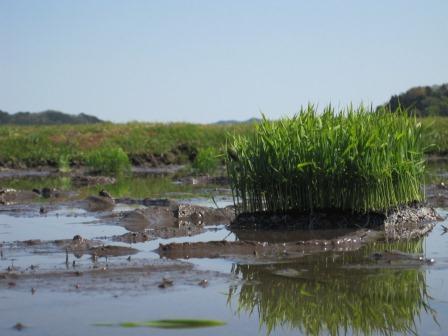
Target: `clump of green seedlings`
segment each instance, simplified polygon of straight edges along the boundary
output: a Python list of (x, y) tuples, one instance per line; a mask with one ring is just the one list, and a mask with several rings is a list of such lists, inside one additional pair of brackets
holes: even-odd
[(213, 174), (219, 166), (219, 154), (217, 150), (212, 147), (207, 147), (200, 150), (197, 154), (193, 162), (192, 167), (194, 171), (200, 174)]
[(327, 106), (320, 115), (312, 104), (293, 117), (272, 121), (265, 118), (257, 125), (254, 134), (249, 136), (235, 136), (228, 146), (226, 162), (237, 211), (241, 213), (271, 212), (280, 213), (295, 211), (310, 213), (319, 210), (331, 210), (363, 213), (386, 210), (423, 199), (421, 187), (424, 171), (424, 164), (421, 127), (415, 118), (408, 116), (404, 110), (391, 111), (384, 109), (376, 111), (361, 106), (357, 108), (349, 107), (336, 112), (332, 106)]
[(70, 159), (68, 155), (61, 155), (58, 160), (57, 164), (59, 172), (63, 173), (67, 173), (70, 172)]
[(131, 166), (129, 159), (127, 155), (122, 148), (118, 147), (106, 147), (94, 151), (87, 154), (85, 161), (90, 170), (95, 173), (112, 174), (121, 174), (129, 172)]

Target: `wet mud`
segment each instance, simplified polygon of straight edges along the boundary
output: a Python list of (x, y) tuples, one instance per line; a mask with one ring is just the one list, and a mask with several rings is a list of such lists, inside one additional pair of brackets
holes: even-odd
[(310, 254), (331, 251), (350, 251), (357, 250), (365, 244), (384, 238), (383, 232), (379, 231), (364, 229), (360, 229), (349, 233), (337, 236), (331, 239), (317, 239), (277, 242), (241, 240), (237, 241), (223, 241), (172, 243), (159, 245), (158, 253), (163, 257), (175, 259), (182, 258), (234, 258), (238, 259), (242, 257), (256, 260), (263, 259), (282, 259), (295, 258)]
[[(210, 208), (196, 205), (186, 204), (180, 204), (174, 201), (166, 201), (166, 205), (158, 205), (164, 203), (164, 200), (155, 200), (151, 203), (150, 200), (144, 200), (144, 204), (147, 204), (147, 208), (139, 209), (125, 213), (118, 224), (135, 233), (150, 230), (151, 236), (164, 238), (195, 235), (203, 232), (205, 226), (222, 225), (229, 225), (234, 217), (234, 212), (232, 208)], [(138, 235), (131, 235), (126, 236), (138, 237)]]
[[(121, 271), (123, 278), (132, 277), (145, 272), (163, 272), (153, 265), (148, 266), (140, 261), (131, 262), (133, 256), (141, 254), (141, 244), (156, 240), (162, 240), (152, 251), (163, 260), (172, 260), (176, 273), (192, 269), (190, 264), (176, 264), (177, 259), (206, 258), (217, 258), (241, 260), (251, 263), (285, 260), (326, 252), (354, 251), (371, 242), (418, 238), (425, 235), (433, 228), (438, 216), (432, 208), (419, 206), (401, 208), (386, 214), (355, 215), (351, 214), (330, 213), (271, 215), (267, 214), (235, 216), (234, 207), (206, 207), (167, 198), (149, 198), (113, 197), (105, 191), (80, 199), (73, 196), (73, 192), (44, 187), (25, 191), (5, 188), (0, 190), (0, 214), (21, 217), (45, 217), (74, 208), (74, 217), (94, 216), (95, 220), (88, 220), (89, 225), (106, 225), (123, 229), (125, 233), (90, 239), (84, 238), (81, 234), (57, 240), (35, 239), (3, 243), (0, 247), (3, 253), (48, 255), (57, 254), (61, 256), (60, 264), (53, 270), (22, 267), (20, 271), (14, 266), (0, 274), (0, 279), (6, 287), (12, 278), (47, 279), (58, 276), (66, 277), (79, 276), (79, 272), (93, 278), (99, 275), (108, 276), (113, 282)], [(182, 239), (199, 236), (218, 226), (224, 227), (233, 238), (220, 240), (182, 241)], [(115, 182), (113, 178), (75, 174), (70, 177), (73, 183), (81, 185), (101, 185)], [(226, 185), (226, 178), (196, 177), (174, 178), (179, 183)], [(441, 198), (448, 197), (448, 189), (441, 185), (428, 187), (428, 204), (439, 204)], [(80, 266), (86, 256), (91, 259), (92, 265)], [(106, 258), (107, 266), (98, 266), (97, 261)], [(391, 256), (382, 254), (377, 260), (388, 260)], [(140, 167), (140, 174), (148, 173), (148, 169)], [(106, 268), (108, 272), (103, 272), (97, 268)], [(175, 238), (181, 241), (168, 241)], [(128, 261), (123, 264), (123, 257)]]
[(87, 293), (92, 292), (99, 293), (104, 291), (118, 294), (135, 295), (143, 291), (160, 291), (165, 286), (160, 286), (163, 282), (169, 280), (172, 287), (185, 286), (198, 286), (202, 280), (212, 283), (225, 281), (225, 277), (218, 272), (195, 270), (192, 264), (186, 262), (165, 260), (166, 261), (144, 262), (131, 260), (120, 264), (98, 262), (87, 268), (77, 266), (48, 271), (42, 271), (37, 268), (31, 269), (0, 272), (0, 288), (30, 291), (32, 295), (38, 295), (40, 290), (54, 290), (66, 292), (72, 292)]

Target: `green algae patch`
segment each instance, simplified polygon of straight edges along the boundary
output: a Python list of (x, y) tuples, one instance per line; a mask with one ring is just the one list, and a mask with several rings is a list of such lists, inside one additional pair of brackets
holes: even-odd
[(196, 328), (215, 327), (222, 326), (226, 324), (226, 322), (218, 320), (187, 319), (163, 319), (161, 320), (156, 320), (141, 322), (122, 322), (117, 324), (113, 323), (100, 323), (94, 324), (94, 326), (103, 327), (115, 327), (130, 328), (147, 327), (151, 328), (172, 329), (183, 329)]

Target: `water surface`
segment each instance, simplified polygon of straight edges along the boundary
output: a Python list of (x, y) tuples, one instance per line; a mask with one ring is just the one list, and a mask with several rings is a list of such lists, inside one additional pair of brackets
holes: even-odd
[[(19, 321), (28, 327), (21, 332), (30, 335), (265, 335), (364, 334), (385, 335), (445, 335), (448, 328), (448, 235), (443, 235), (442, 225), (448, 226), (448, 220), (438, 224), (428, 236), (420, 240), (393, 244), (379, 243), (366, 246), (357, 251), (326, 252), (295, 259), (282, 259), (267, 262), (213, 258), (182, 260), (192, 264), (195, 270), (221, 275), (209, 277), (209, 285), (203, 288), (194, 283), (175, 282), (174, 286), (166, 289), (142, 287), (137, 279), (130, 291), (120, 291), (111, 286), (109, 290), (93, 291), (69, 290), (72, 280), (62, 279), (55, 281), (53, 287), (42, 287), (33, 295), (28, 287), (0, 287), (0, 335), (15, 335), (19, 332), (11, 328)], [(4, 271), (12, 265), (20, 270), (36, 264), (41, 270), (64, 269), (65, 253), (56, 250), (10, 249), (5, 246), (17, 240), (36, 239), (44, 240), (70, 238), (76, 234), (108, 244), (119, 244), (136, 248), (140, 251), (132, 257), (133, 262), (164, 262), (155, 251), (159, 243), (195, 241), (251, 239), (276, 242), (316, 237), (317, 232), (301, 231), (266, 233), (231, 232), (223, 225), (206, 228), (205, 232), (195, 236), (155, 240), (131, 245), (113, 242), (111, 236), (127, 232), (113, 220), (105, 220), (102, 214), (95, 214), (72, 208), (60, 208), (43, 215), (0, 214), (0, 241), (5, 241), (0, 262), (0, 270)], [(221, 203), (229, 202), (229, 192), (217, 191), (217, 187), (182, 185), (165, 176), (133, 179), (105, 187), (116, 197), (163, 197), (173, 194), (194, 203), (213, 204), (207, 193), (212, 191)], [(191, 318), (224, 320), (227, 325), (214, 328), (180, 330), (140, 329), (96, 327), (94, 323), (105, 322), (144, 321), (166, 318)], [(64, 186), (64, 182), (38, 177), (9, 182), (9, 187), (40, 187), (54, 183), (54, 187), (72, 189), (71, 185)], [(376, 252), (401, 251), (411, 258), (379, 260), (372, 257)], [(87, 255), (76, 259), (81, 270), (90, 268), (93, 262)], [(97, 188), (85, 188), (80, 191), (82, 195), (97, 192)], [(127, 262), (125, 255), (109, 262)], [(434, 263), (419, 262), (420, 255), (423, 259), (435, 259)], [(443, 179), (443, 169), (433, 174)], [(119, 205), (119, 211), (130, 210), (124, 205)], [(447, 215), (446, 209), (438, 209), (442, 215)]]

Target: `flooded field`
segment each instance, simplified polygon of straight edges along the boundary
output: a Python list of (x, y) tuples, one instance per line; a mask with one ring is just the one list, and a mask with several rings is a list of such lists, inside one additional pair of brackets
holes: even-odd
[[(355, 241), (369, 234), (367, 230), (346, 229), (326, 231), (291, 230), (287, 231), (239, 230), (230, 228), (232, 197), (224, 179), (209, 180), (150, 172), (137, 172), (134, 176), (101, 186), (77, 185), (73, 178), (38, 172), (29, 174), (1, 172), (0, 188), (27, 191), (26, 196), (0, 206), (0, 335), (55, 335), (230, 335), (389, 334), (445, 335), (448, 327), (448, 234), (444, 235), (447, 220), (437, 222), (432, 231), (422, 239), (401, 242)], [(444, 219), (448, 213), (446, 184), (448, 165), (440, 162), (429, 169), (428, 199)], [(188, 329), (155, 328), (150, 326), (119, 325), (124, 322), (142, 322), (167, 319), (217, 320), (225, 325)], [(111, 204), (95, 196), (102, 188), (116, 200)], [(51, 191), (49, 197), (42, 197), (44, 187)]]

